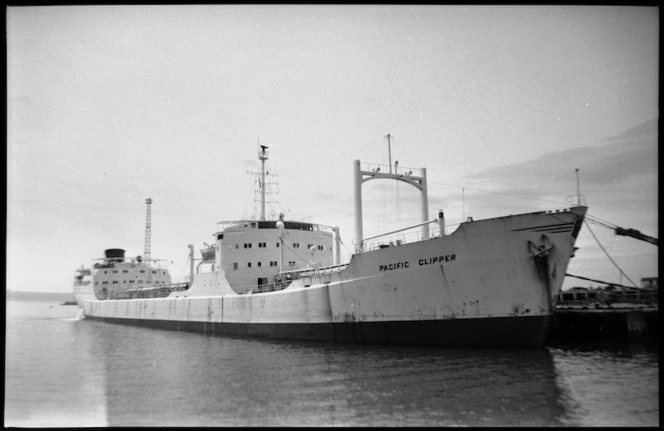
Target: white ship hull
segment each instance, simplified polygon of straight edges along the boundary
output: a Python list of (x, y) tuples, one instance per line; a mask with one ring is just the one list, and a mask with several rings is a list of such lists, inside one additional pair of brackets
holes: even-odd
[(119, 300), (83, 300), (85, 316), (112, 322), (197, 331), (214, 334), (347, 342), (433, 345), (541, 345), (545, 343), (554, 300), (561, 287), (586, 208), (578, 207), (568, 211), (552, 213), (539, 212), (464, 223), (455, 232), (448, 236), (356, 254), (345, 268), (314, 271), (295, 280), (285, 290), (255, 294), (238, 294), (231, 287), (223, 270), (196, 275), (193, 285), (186, 291), (173, 293), (167, 298)]

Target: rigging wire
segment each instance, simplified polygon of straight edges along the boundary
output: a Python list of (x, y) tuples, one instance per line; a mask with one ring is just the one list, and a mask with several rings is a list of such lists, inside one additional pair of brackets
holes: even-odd
[(400, 225), (400, 211), (399, 204), (400, 200), (399, 193), (399, 187), (400, 181), (396, 181), (395, 183), (396, 189), (396, 225)]
[[(379, 222), (379, 228), (382, 232), (385, 228), (385, 224), (387, 223), (385, 213), (386, 215), (387, 195), (387, 186), (385, 181), (381, 181), (381, 210)], [(386, 157), (385, 152), (385, 146), (383, 146), (383, 151), (382, 160), (384, 166), (389, 166), (390, 162), (385, 161)]]
[(567, 202), (557, 201), (547, 199), (535, 198), (523, 196), (518, 196), (510, 194), (504, 193), (485, 190), (466, 186), (461, 186), (445, 183), (434, 181), (428, 180), (428, 183), (433, 184), (437, 184), (452, 187), (459, 188), (463, 190), (467, 189), (480, 192), (505, 196), (521, 199), (525, 199), (553, 203), (567, 205)]
[[(308, 265), (309, 265), (309, 262), (303, 258), (294, 250), (285, 243), (285, 241), (281, 243), (289, 250), (298, 258), (304, 263)], [(308, 249), (307, 252), (308, 253), (309, 253)]]
[(617, 228), (618, 226), (616, 225), (601, 219), (595, 216), (591, 216), (592, 218), (596, 220), (604, 223), (610, 226), (612, 227), (610, 228)]
[(604, 221), (596, 217), (589, 214), (586, 215), (586, 220), (594, 224), (611, 230), (615, 230), (618, 226), (613, 224), (609, 222)]
[(599, 241), (595, 234), (594, 233), (590, 228), (589, 224), (584, 220), (584, 222), (586, 226), (602, 250), (613, 264), (620, 272), (621, 274), (625, 276), (626, 279), (630, 281), (634, 287), (638, 287), (624, 272), (611, 257), (606, 250)]
[(181, 279), (178, 281), (181, 281), (188, 278), (185, 271), (190, 261), (191, 257), (191, 255), (189, 254), (187, 254), (187, 258), (185, 262), (184, 266), (180, 273), (181, 274), (182, 274), (179, 278)]
[(627, 288), (632, 288), (631, 286), (627, 286), (620, 284), (612, 283), (600, 280), (588, 278), (567, 273), (566, 272), (565, 276), (576, 278), (589, 281), (592, 281), (604, 284), (609, 285)]

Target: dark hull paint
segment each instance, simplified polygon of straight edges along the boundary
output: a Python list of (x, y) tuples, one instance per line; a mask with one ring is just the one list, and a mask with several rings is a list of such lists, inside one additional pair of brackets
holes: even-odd
[(495, 347), (544, 346), (547, 340), (550, 321), (550, 316), (529, 316), (490, 318), (379, 322), (351, 322), (308, 324), (297, 323), (285, 324), (261, 324), (227, 323), (112, 318), (86, 316), (86, 319), (122, 324), (172, 330), (178, 330), (225, 336), (350, 343), (391, 345), (454, 346), (472, 346)]

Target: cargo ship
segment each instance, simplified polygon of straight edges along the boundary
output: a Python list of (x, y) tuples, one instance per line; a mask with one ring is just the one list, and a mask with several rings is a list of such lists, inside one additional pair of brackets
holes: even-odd
[[(100, 295), (81, 301), (86, 319), (177, 330), (197, 331), (213, 335), (351, 343), (449, 346), (544, 346), (556, 301), (586, 212), (585, 206), (553, 211), (541, 211), (480, 220), (467, 219), (448, 234), (443, 210), (439, 210), (437, 218), (429, 219), (426, 168), (412, 169), (389, 165), (364, 164), (355, 159), (353, 166), (355, 223), (354, 251), (348, 262), (340, 262), (340, 235), (338, 227), (278, 218), (265, 219), (265, 199), (267, 147), (259, 148), (262, 181), (260, 217), (237, 221), (219, 222), (213, 234), (214, 242), (195, 260), (193, 244), (189, 246), (190, 278), (186, 286), (171, 291), (163, 298), (146, 289), (142, 298), (105, 298)], [(421, 223), (371, 238), (363, 238), (362, 184), (371, 180), (396, 180), (417, 188), (421, 193)]]

